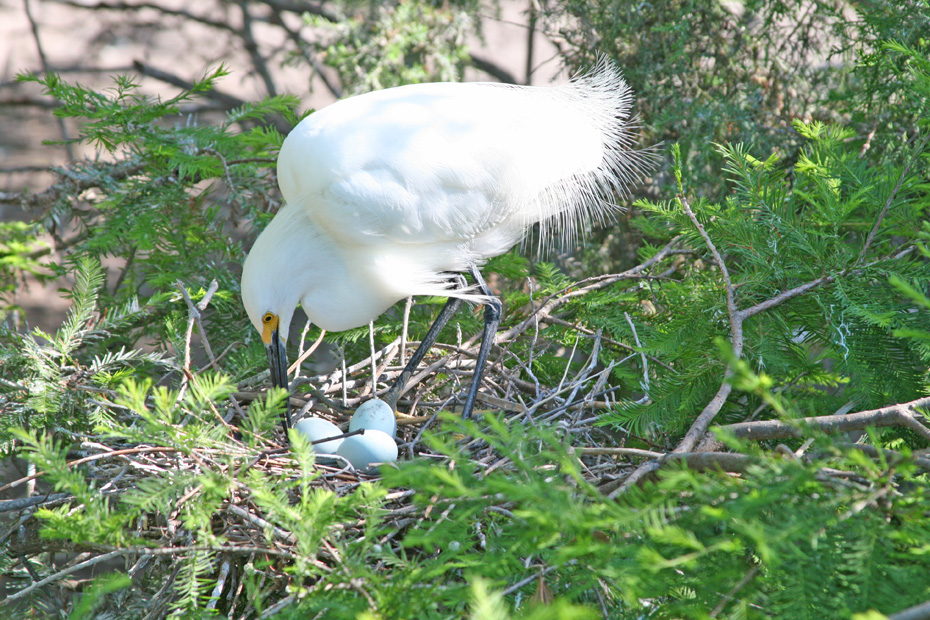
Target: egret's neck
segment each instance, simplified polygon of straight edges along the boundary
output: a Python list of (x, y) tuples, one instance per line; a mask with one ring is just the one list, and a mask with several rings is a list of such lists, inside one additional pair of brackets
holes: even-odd
[(271, 312), (279, 316), (281, 334), (286, 338), (293, 314), (299, 302), (311, 289), (325, 270), (325, 243), (321, 243), (321, 235), (295, 205), (286, 205), (259, 236), (245, 261), (242, 280), (242, 296), (244, 304), (253, 324), (266, 312)]
[[(403, 296), (385, 289), (380, 278), (372, 276), (373, 268), (364, 248), (353, 247), (350, 252), (323, 233), (306, 215), (306, 208), (295, 202), (284, 207), (258, 238), (244, 265), (242, 295), (249, 315), (254, 319), (269, 311), (279, 315), (281, 332), (286, 335), (295, 309), (300, 302), (311, 322), (328, 331), (340, 331), (366, 325)], [(343, 250), (354, 258), (352, 264), (347, 263)]]

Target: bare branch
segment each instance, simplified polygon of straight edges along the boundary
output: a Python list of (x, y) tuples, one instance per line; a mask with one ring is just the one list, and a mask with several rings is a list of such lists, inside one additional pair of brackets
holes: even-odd
[(926, 620), (930, 619), (930, 601), (925, 602), (902, 611), (888, 616), (888, 620)]
[(835, 433), (856, 430), (862, 430), (870, 426), (881, 427), (897, 426), (910, 428), (930, 442), (930, 430), (915, 417), (917, 408), (930, 407), (930, 397), (925, 397), (907, 403), (897, 404), (878, 409), (858, 412), (840, 416), (832, 415), (804, 418), (794, 421), (767, 420), (732, 424), (719, 427), (723, 431), (738, 438), (758, 441), (801, 437), (807, 435), (810, 427), (826, 433)]
[[(31, 30), (41, 64), (45, 72), (49, 72), (49, 64), (44, 49), (42, 45), (37, 23), (34, 18), (31, 7), (31, 0), (24, 0), (24, 5), (25, 13), (29, 22)], [(64, 147), (69, 161), (73, 162), (75, 158), (74, 151), (64, 118), (60, 117), (56, 117), (56, 121), (59, 127)]]
[(502, 83), (509, 84), (517, 84), (519, 83), (516, 77), (506, 70), (490, 61), (481, 58), (470, 53), (469, 56), (472, 66), (479, 70), (484, 72), (493, 77)]

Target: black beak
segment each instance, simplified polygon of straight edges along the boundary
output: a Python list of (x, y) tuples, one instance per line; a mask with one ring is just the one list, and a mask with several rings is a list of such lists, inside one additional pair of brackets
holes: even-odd
[[(278, 330), (276, 328), (272, 334), (271, 343), (266, 346), (266, 351), (268, 358), (271, 380), (273, 385), (289, 391), (289, 383), (287, 377), (288, 363), (285, 343), (279, 336)], [(291, 426), (289, 397), (285, 404), (285, 433)]]

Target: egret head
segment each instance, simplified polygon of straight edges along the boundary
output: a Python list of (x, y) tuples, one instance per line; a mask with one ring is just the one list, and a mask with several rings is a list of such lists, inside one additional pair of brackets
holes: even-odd
[(289, 385), (287, 374), (288, 366), (286, 346), (291, 320), (303, 292), (299, 278), (295, 278), (293, 260), (289, 255), (286, 228), (277, 223), (280, 218), (276, 218), (257, 239), (244, 264), (241, 285), (243, 304), (252, 323), (265, 345), (273, 385), (288, 389)]

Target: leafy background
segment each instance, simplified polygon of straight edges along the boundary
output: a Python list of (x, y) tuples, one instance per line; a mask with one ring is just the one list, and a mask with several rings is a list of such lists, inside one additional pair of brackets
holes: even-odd
[[(927, 494), (930, 333), (927, 115), (930, 96), (930, 9), (926, 2), (680, 1), (650, 4), (594, 0), (519, 4), (523, 65), (504, 64), (479, 44), (516, 6), (458, 2), (285, 2), (269, 0), (196, 5), (28, 2), (16, 10), (40, 50), (55, 32), (46, 12), (53, 5), (102, 20), (96, 55), (58, 67), (45, 56), (0, 90), (11, 117), (37, 117), (57, 132), (50, 165), (10, 164), (0, 200), (23, 214), (0, 225), (0, 277), (5, 323), (0, 336), (0, 440), (9, 473), (0, 492), (2, 597), (14, 617), (639, 618), (929, 618)], [(281, 205), (272, 167), (284, 134), (310, 109), (303, 97), (311, 84), (327, 99), (413, 81), (467, 77), (525, 83), (535, 69), (588, 67), (599, 52), (617, 60), (637, 94), (643, 144), (661, 143), (662, 164), (616, 224), (588, 234), (584, 244), (545, 257), (516, 251), (491, 261), (484, 270), (505, 301), (505, 319), (478, 420), (463, 422), (454, 414), (456, 396), (468, 385), (479, 315), (462, 310), (427, 361), (431, 369), (402, 402), (401, 462), (376, 472), (358, 473), (315, 462), (298, 436), (290, 449), (278, 425), (285, 394), (265, 391), (264, 353), (238, 302), (239, 267), (250, 242)], [(301, 368), (292, 404), (342, 423), (357, 403), (386, 388), (443, 300), (429, 299), (388, 311), (372, 328), (322, 336), (321, 355)], [(173, 72), (144, 54), (115, 72), (98, 63), (122, 35), (135, 45), (195, 27), (209, 35), (187, 38)], [(31, 328), (23, 301), (37, 280), (59, 288), (69, 310), (45, 329)], [(295, 321), (293, 352), (304, 351), (322, 334)], [(254, 97), (233, 90), (232, 66), (244, 66)]]

